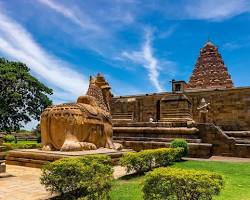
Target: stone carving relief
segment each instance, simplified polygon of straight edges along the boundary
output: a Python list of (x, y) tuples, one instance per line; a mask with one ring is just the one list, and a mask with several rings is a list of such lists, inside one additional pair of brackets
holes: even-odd
[(197, 109), (199, 112), (199, 122), (202, 123), (206, 123), (208, 120), (208, 114), (209, 110), (210, 106), (209, 108), (210, 103), (207, 103), (205, 99), (206, 98), (202, 98), (200, 104), (197, 108)]

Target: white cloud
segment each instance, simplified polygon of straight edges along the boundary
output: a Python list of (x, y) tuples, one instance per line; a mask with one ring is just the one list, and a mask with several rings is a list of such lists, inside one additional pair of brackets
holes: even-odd
[(55, 1), (49, 0), (37, 0), (41, 3), (45, 5), (51, 9), (62, 15), (68, 19), (72, 22), (78, 25), (85, 30), (91, 30), (98, 31), (102, 29), (96, 24), (87, 16), (85, 14), (84, 17), (82, 12), (81, 15), (82, 15), (81, 17), (76, 14), (73, 10), (66, 7), (62, 4), (56, 3)]
[[(65, 62), (48, 53), (41, 47), (35, 42), (30, 33), (25, 30), (22, 26), (6, 16), (0, 13), (0, 51), (4, 54), (12, 58), (20, 61), (26, 63), (33, 73), (35, 73), (40, 78), (48, 83), (50, 87), (59, 89), (61, 91), (68, 92), (69, 98), (64, 96), (64, 100), (72, 99), (72, 97), (75, 97), (83, 93), (87, 88), (88, 81), (84, 81), (86, 79), (76, 71), (70, 69), (72, 66)], [(55, 93), (54, 98), (60, 98), (60, 93)]]
[[(41, 3), (42, 7), (45, 11), (50, 10), (55, 11), (50, 13), (52, 17), (53, 15), (59, 15), (60, 19), (55, 21), (60, 29), (68, 34), (72, 37), (71, 45), (75, 45), (79, 48), (85, 48), (92, 51), (100, 56), (104, 58), (109, 58), (112, 51), (114, 51), (114, 43), (118, 43), (117, 39), (114, 35), (117, 29), (121, 28), (122, 24), (127, 24), (133, 21), (133, 16), (130, 11), (124, 13), (124, 10), (118, 11), (121, 8), (111, 7), (100, 9), (95, 7), (91, 7), (91, 3), (87, 3), (83, 1), (75, 4), (67, 4), (61, 1), (43, 0), (37, 0), (37, 2)], [(61, 19), (67, 20), (73, 23), (62, 23)], [(113, 2), (107, 2), (107, 4), (113, 6)], [(101, 3), (97, 6), (104, 6)], [(95, 12), (90, 12), (91, 8)]]
[(239, 44), (235, 42), (228, 42), (223, 45), (223, 49), (227, 49), (231, 50), (240, 48), (244, 45), (240, 44)]
[(185, 17), (193, 19), (215, 20), (221, 20), (233, 17), (234, 16), (241, 14), (245, 12), (249, 12), (250, 8), (250, 6), (249, 1), (245, 0), (197, 0), (193, 1), (189, 1), (189, 3), (185, 4), (183, 13)]
[(159, 79), (159, 69), (158, 62), (157, 58), (154, 57), (153, 52), (151, 45), (152, 38), (151, 31), (149, 30), (147, 30), (145, 36), (145, 41), (142, 47), (141, 51), (126, 52), (122, 52), (121, 58), (126, 58), (130, 60), (135, 63), (142, 64), (148, 71), (148, 76), (151, 82), (158, 92), (162, 92), (164, 90), (163, 89), (158, 79)]
[(165, 31), (161, 29), (162, 30), (157, 31), (159, 32), (158, 37), (161, 38), (161, 39), (170, 37), (175, 31), (176, 33), (176, 30), (178, 26), (176, 23), (175, 25), (171, 26), (166, 30)]

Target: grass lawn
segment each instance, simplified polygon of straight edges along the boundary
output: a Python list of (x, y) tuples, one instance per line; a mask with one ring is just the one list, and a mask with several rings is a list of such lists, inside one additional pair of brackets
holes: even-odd
[(4, 144), (38, 144), (36, 140), (34, 141), (18, 140), (17, 143), (13, 142), (4, 142)]
[[(250, 163), (231, 163), (223, 162), (201, 161), (186, 161), (184, 162), (177, 163), (170, 167), (175, 167), (189, 169), (200, 169), (207, 170), (219, 173), (225, 176), (225, 187), (222, 191), (220, 195), (213, 199), (220, 200), (250, 200)], [(143, 200), (142, 196), (143, 194), (141, 190), (143, 181), (145, 176), (135, 177), (131, 176), (127, 176), (119, 179), (114, 182), (113, 188), (110, 194), (112, 200)]]
[(3, 143), (5, 153), (6, 152), (10, 151), (8, 150), (19, 149), (34, 149), (42, 147), (40, 146), (42, 145), (36, 142), (38, 141), (32, 141), (20, 140), (16, 143), (15, 142), (7, 143)]
[(17, 143), (22, 144), (37, 144), (37, 143), (36, 139), (35, 141), (33, 141), (20, 140), (19, 139)]

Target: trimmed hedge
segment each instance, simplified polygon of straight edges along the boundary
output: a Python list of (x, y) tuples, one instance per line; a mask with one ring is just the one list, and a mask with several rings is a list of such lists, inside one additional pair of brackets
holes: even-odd
[(111, 164), (111, 157), (104, 155), (90, 155), (78, 158), (69, 158), (61, 159), (51, 163), (49, 163), (42, 168), (41, 184), (45, 185), (46, 190), (50, 191), (52, 193), (57, 193), (61, 194), (61, 199), (75, 199), (79, 198), (84, 197), (84, 199), (97, 200), (101, 200), (106, 199), (111, 188), (111, 183), (113, 179), (113, 170)]
[(206, 171), (194, 170), (189, 170), (174, 168), (158, 168), (148, 173), (146, 176), (145, 182), (143, 187), (144, 199), (147, 200), (160, 200), (165, 199), (188, 200), (211, 200), (214, 195), (218, 195), (223, 187), (224, 183), (222, 176), (216, 173)]
[(183, 148), (183, 152), (182, 157), (187, 156), (188, 156), (188, 144), (186, 140), (181, 138), (176, 138), (178, 139), (174, 139), (170, 144), (170, 147), (173, 148)]
[(181, 148), (159, 148), (161, 149), (145, 150), (138, 152), (129, 152), (123, 155), (120, 159), (120, 165), (126, 167), (127, 173), (134, 171), (137, 173), (141, 173), (149, 171), (156, 167), (162, 167), (167, 166), (173, 163), (173, 162), (181, 159), (181, 157), (183, 149)]
[(36, 149), (41, 148), (41, 144), (35, 143), (28, 144), (16, 143), (3, 143), (4, 149), (6, 151), (12, 150), (15, 149)]

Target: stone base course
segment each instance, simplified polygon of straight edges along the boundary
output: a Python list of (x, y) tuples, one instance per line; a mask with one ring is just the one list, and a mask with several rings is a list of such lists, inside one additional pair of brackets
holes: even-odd
[(103, 149), (84, 151), (67, 152), (55, 151), (44, 151), (36, 149), (27, 149), (13, 150), (9, 152), (9, 154), (6, 159), (6, 163), (10, 165), (17, 165), (24, 166), (28, 167), (41, 168), (41, 166), (49, 162), (51, 162), (62, 158), (71, 157), (77, 157), (86, 155), (103, 154), (111, 156), (113, 163), (116, 163), (123, 153), (127, 152), (132, 150), (125, 149), (121, 151), (102, 148)]

